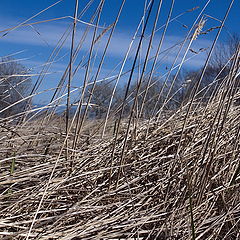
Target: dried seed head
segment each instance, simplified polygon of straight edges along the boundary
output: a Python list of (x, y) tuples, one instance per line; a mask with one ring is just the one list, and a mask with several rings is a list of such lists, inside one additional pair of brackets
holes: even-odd
[(194, 33), (192, 38), (194, 39), (192, 40), (196, 40), (197, 38), (201, 32), (207, 20), (205, 19), (201, 19), (201, 20), (197, 26)]

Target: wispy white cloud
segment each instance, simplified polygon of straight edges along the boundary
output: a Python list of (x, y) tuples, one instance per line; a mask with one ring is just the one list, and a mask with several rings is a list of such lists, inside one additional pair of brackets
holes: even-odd
[[(33, 48), (41, 53), (44, 49), (49, 48), (53, 49), (70, 24), (65, 21), (60, 21), (53, 23), (47, 23), (40, 25), (34, 25), (34, 28), (28, 26), (19, 28), (9, 32), (10, 33), (0, 39), (0, 43), (19, 45), (24, 45), (24, 47), (28, 46), (29, 48)], [(106, 56), (109, 58), (113, 57), (118, 59), (118, 61), (123, 58), (131, 41), (132, 37), (129, 33), (121, 29), (117, 29), (113, 36)], [(179, 36), (167, 35), (162, 46), (162, 55), (158, 58), (161, 59), (163, 64), (171, 64), (174, 60), (179, 47), (177, 44), (184, 40)], [(205, 53), (195, 54), (194, 52), (190, 52), (187, 56), (196, 55), (191, 61), (187, 61), (183, 66), (190, 67), (201, 67), (205, 59)], [(197, 53), (200, 49), (204, 49), (209, 47), (211, 43), (209, 40), (203, 39), (198, 39), (192, 44), (194, 45), (190, 48)], [(82, 49), (83, 54), (89, 51), (91, 40), (92, 40), (93, 28), (91, 28), (83, 44)], [(108, 31), (100, 40), (95, 49), (100, 55), (102, 54), (109, 35)], [(80, 41), (84, 33), (83, 25), (79, 24), (77, 29), (76, 40), (76, 44)], [(160, 40), (160, 35), (157, 34), (153, 42), (151, 52), (152, 57), (155, 53)], [(69, 52), (71, 44), (71, 31), (69, 31), (69, 35), (63, 47), (63, 51)], [(148, 46), (149, 39), (145, 38), (143, 42), (141, 56), (144, 57)], [(137, 38), (133, 47), (130, 56), (134, 56), (139, 39)], [(54, 63), (55, 68), (62, 69), (67, 63)], [(179, 63), (184, 54), (185, 48), (184, 48), (177, 63)], [(7, 26), (0, 26), (0, 30)], [(100, 29), (98, 34), (101, 34), (102, 29)], [(17, 23), (12, 22), (12, 26)], [(116, 62), (112, 61), (114, 66)], [(60, 64), (58, 68), (56, 64)]]

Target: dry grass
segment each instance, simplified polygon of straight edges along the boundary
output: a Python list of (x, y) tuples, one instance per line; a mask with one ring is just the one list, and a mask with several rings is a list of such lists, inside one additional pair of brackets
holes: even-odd
[[(71, 170), (69, 161), (65, 159), (64, 154), (60, 156), (53, 177), (49, 179), (60, 149), (62, 134), (51, 126), (44, 130), (35, 142), (35, 136), (32, 126), (19, 132), (19, 136), (14, 134), (6, 140), (1, 143), (1, 200), (1, 214), (0, 227), (2, 236), (8, 236), (12, 239), (22, 239), (26, 237), (44, 191), (46, 189), (46, 194), (39, 210), (31, 232), (30, 237), (36, 239), (115, 239), (120, 238), (127, 239), (133, 237), (153, 239), (191, 239), (191, 210), (193, 216), (196, 239), (239, 239), (240, 206), (239, 191), (239, 177), (233, 180), (234, 174), (239, 166), (239, 125), (240, 107), (231, 107), (217, 142), (212, 136), (208, 143), (209, 147), (217, 144), (217, 148), (213, 155), (212, 147), (208, 149), (203, 158), (203, 151), (218, 104), (214, 101), (209, 107), (209, 112), (204, 108), (199, 109), (189, 120), (188, 125), (184, 132), (179, 153), (176, 156), (185, 111), (176, 114), (169, 120), (161, 125), (150, 125), (147, 141), (145, 137), (147, 124), (142, 123), (138, 130), (136, 139), (128, 138), (124, 164), (119, 166), (124, 136), (119, 136), (116, 146), (111, 177), (109, 177), (112, 141), (106, 141), (89, 143), (84, 141), (77, 147), (75, 157), (71, 162), (75, 169)], [(52, 139), (48, 150), (45, 154), (48, 140)], [(10, 174), (10, 167), (14, 159), (14, 169)], [(2, 138), (7, 135), (2, 128)], [(213, 133), (218, 130), (215, 122)]]
[[(53, 108), (42, 113), (43, 108), (34, 116), (27, 107), (18, 115), (10, 116), (0, 120), (0, 239), (62, 239), (76, 240), (81, 239), (163, 239), (184, 239), (233, 240), (240, 239), (240, 163), (240, 128), (239, 83), (239, 45), (229, 61), (228, 74), (222, 79), (218, 76), (202, 90), (200, 86), (215, 46), (231, 8), (232, 1), (217, 31), (201, 73), (188, 97), (182, 102), (180, 107), (167, 111), (168, 104), (182, 87), (173, 94), (174, 85), (190, 50), (193, 41), (197, 41), (206, 20), (204, 15), (205, 5), (189, 30), (186, 37), (180, 44), (180, 49), (166, 77), (158, 99), (165, 98), (160, 109), (155, 106), (149, 119), (142, 119), (142, 111), (149, 106), (146, 97), (160, 60), (158, 59), (168, 26), (171, 21), (174, 1), (170, 7), (168, 17), (156, 55), (150, 59), (150, 54), (161, 7), (160, 0), (150, 36), (146, 38), (148, 42), (148, 50), (143, 61), (139, 57), (145, 29), (154, 5), (149, 1), (135, 34), (120, 68), (118, 75), (112, 78), (115, 83), (105, 118), (98, 120), (89, 120), (88, 115), (94, 89), (98, 81), (110, 42), (125, 2), (123, 0), (117, 16), (111, 25), (97, 34), (104, 1), (101, 0), (96, 10), (87, 26), (79, 45), (75, 44), (75, 35), (78, 13), (78, 0), (76, 4), (74, 22), (72, 30), (72, 44), (69, 64), (50, 101)], [(89, 59), (84, 66), (85, 72), (83, 86), (79, 87), (81, 91), (77, 104), (78, 108), (74, 116), (70, 118), (70, 106), (72, 102), (72, 80), (81, 63), (74, 69), (76, 59), (90, 27), (94, 28), (91, 47), (83, 59)], [(124, 97), (118, 107), (113, 109), (112, 104), (120, 78), (125, 74), (123, 70), (134, 40), (139, 32), (140, 28), (142, 32), (130, 72)], [(95, 63), (92, 57), (97, 43), (110, 31), (106, 45), (96, 71), (91, 77), (91, 68)], [(44, 67), (32, 91), (32, 96), (39, 94), (37, 91), (49, 69)], [(67, 98), (66, 116), (60, 117), (53, 110)], [(133, 75), (137, 68), (139, 82), (134, 90), (130, 92)], [(55, 59), (62, 46), (60, 41), (49, 59), (49, 63)], [(141, 83), (149, 76), (145, 93), (141, 91)], [(130, 107), (129, 115), (124, 114), (127, 103)], [(143, 105), (139, 106), (139, 96), (143, 97)], [(87, 10), (93, 1), (89, 1), (83, 11)], [(180, 52), (186, 49), (179, 64)], [(212, 93), (206, 101), (205, 95), (208, 91)], [(176, 73), (171, 83), (170, 79), (172, 73)], [(195, 8), (182, 14), (191, 13)], [(28, 20), (21, 25), (28, 25)], [(91, 94), (86, 96), (87, 90)]]

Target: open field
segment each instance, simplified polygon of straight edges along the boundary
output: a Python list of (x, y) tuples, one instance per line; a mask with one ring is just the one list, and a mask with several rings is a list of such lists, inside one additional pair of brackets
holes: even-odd
[[(168, 49), (161, 50), (170, 23), (173, 18), (174, 1), (169, 5), (168, 14), (162, 29), (159, 45), (155, 45), (153, 40), (157, 32), (161, 6), (161, 1), (145, 1), (145, 7), (133, 40), (137, 38), (133, 58), (128, 55), (132, 46), (130, 41), (129, 50), (116, 68), (118, 73), (104, 78), (100, 74), (108, 48), (125, 4), (123, 0), (112, 24), (108, 26), (101, 25), (100, 17), (104, 12), (104, 1), (91, 1), (83, 8), (81, 13), (88, 10), (92, 3), (97, 3), (95, 11), (88, 23), (84, 22), (86, 29), (78, 46), (76, 41), (77, 27), (81, 19), (79, 15), (80, 1), (76, 1), (74, 16), (71, 20), (69, 35), (71, 46), (65, 71), (54, 89), (50, 89), (53, 93), (45, 106), (33, 107), (32, 100), (46, 91), (38, 89), (49, 72), (48, 66), (58, 57), (57, 51), (61, 49), (61, 41), (55, 48), (29, 92), (24, 96), (25, 88), (17, 87), (35, 74), (22, 73), (0, 74), (0, 188), (0, 239), (7, 240), (54, 239), (65, 240), (95, 239), (104, 240), (112, 239), (178, 240), (235, 240), (240, 239), (240, 88), (239, 80), (240, 52), (240, 41), (235, 41), (227, 59), (221, 58), (221, 67), (215, 65), (211, 58), (219, 60), (219, 52), (214, 50), (234, 1), (229, 1), (229, 6), (217, 27), (209, 29), (203, 28), (208, 17), (204, 12), (208, 3), (202, 7), (187, 32), (171, 65), (162, 74), (162, 59), (157, 58)], [(192, 46), (199, 37), (213, 31), (216, 31), (200, 69), (180, 78), (184, 63), (189, 59), (199, 53), (193, 53)], [(81, 46), (90, 30), (92, 38), (88, 51), (80, 52)], [(17, 77), (21, 77), (7, 89), (1, 90), (1, 84)], [(83, 80), (79, 86), (75, 86), (74, 78), (80, 68)], [(22, 97), (11, 102), (9, 99), (17, 92)], [(94, 50), (103, 47), (98, 45), (101, 41), (106, 44), (102, 53)], [(1, 66), (15, 61), (4, 57)], [(182, 14), (191, 14), (199, 8), (192, 8)], [(125, 66), (127, 59), (132, 63)], [(152, 30), (144, 32), (148, 26)], [(125, 83), (119, 84), (121, 77)], [(60, 105), (62, 110), (56, 113)], [(148, 22), (148, 17), (155, 19)], [(155, 49), (154, 55), (149, 53)], [(123, 67), (132, 66), (127, 70)], [(21, 65), (11, 65), (16, 68)], [(0, 73), (5, 69), (0, 67)], [(77, 58), (81, 54), (81, 61)]]
[[(12, 239), (25, 239), (33, 222), (30, 238), (43, 239), (130, 239), (130, 237), (156, 239), (190, 239), (193, 229), (197, 239), (209, 239), (213, 236), (217, 239), (238, 239), (240, 214), (239, 175), (239, 125), (240, 107), (231, 107), (225, 116), (228, 105), (222, 104), (223, 114), (219, 115), (219, 102), (212, 102), (207, 108), (200, 108), (188, 120), (187, 126), (182, 130), (185, 110), (173, 115), (159, 125), (150, 124), (149, 129), (147, 123), (143, 122), (137, 131), (135, 135), (129, 134), (124, 153), (123, 148), (125, 137), (124, 132), (120, 135), (116, 143), (112, 139), (99, 141), (93, 140), (81, 142), (74, 152), (74, 158), (65, 159), (66, 149), (62, 149), (61, 142), (65, 140), (63, 134), (52, 126), (44, 129), (39, 133), (34, 131), (32, 126), (10, 134), (11, 125), (8, 131), (2, 128), (1, 137), (1, 174), (1, 235), (8, 236)], [(73, 154), (69, 148), (69, 155)], [(114, 147), (114, 156), (111, 155)]]

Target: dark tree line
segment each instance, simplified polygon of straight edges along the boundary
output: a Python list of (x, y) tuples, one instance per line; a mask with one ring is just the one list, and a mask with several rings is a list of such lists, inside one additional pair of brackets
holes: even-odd
[[(141, 117), (148, 118), (157, 113), (159, 109), (176, 109), (189, 99), (202, 73), (202, 69), (182, 73), (177, 76), (172, 75), (165, 79), (155, 76), (149, 81), (149, 76), (145, 75), (138, 92), (137, 102), (135, 112)], [(25, 111), (27, 104), (31, 104), (31, 99), (26, 99), (30, 92), (31, 88), (31, 79), (29, 76), (29, 72), (22, 64), (11, 58), (2, 58), (0, 62), (0, 117), (3, 118), (17, 114)], [(235, 34), (231, 39), (224, 43), (217, 46), (209, 64), (205, 72), (198, 90), (201, 92), (197, 95), (201, 101), (205, 101), (209, 99), (214, 90), (218, 88), (229, 73), (231, 64), (231, 59), (238, 48), (240, 42), (240, 38)], [(101, 82), (96, 84), (92, 93), (91, 106), (89, 110), (89, 116), (92, 118), (104, 118), (108, 110), (109, 103), (114, 89), (114, 83), (108, 82)], [(117, 114), (121, 108), (125, 94), (126, 86), (121, 86), (116, 89), (111, 107), (111, 112)], [(133, 101), (136, 96), (136, 89), (139, 87), (137, 78), (131, 85), (129, 90), (127, 99), (124, 105), (124, 114), (128, 115), (131, 109)], [(86, 90), (85, 103), (91, 91), (92, 87)], [(235, 87), (239, 88), (240, 84)]]
[(3, 118), (11, 116), (19, 113), (24, 111), (25, 104), (30, 101), (24, 99), (29, 95), (29, 93), (31, 86), (31, 79), (28, 74), (28, 70), (21, 64), (12, 58), (6, 57), (8, 58), (2, 58), (0, 62), (0, 117)]
[[(231, 70), (231, 66), (234, 54), (235, 56), (236, 52), (240, 43), (240, 39), (237, 35), (233, 35), (232, 37), (228, 39), (226, 43), (220, 43), (216, 48), (203, 76), (201, 83), (199, 87), (200, 94), (198, 94), (198, 97), (203, 97), (202, 101), (206, 101), (216, 89), (220, 86), (222, 82), (229, 74)], [(186, 72), (184, 78), (189, 81), (185, 94), (185, 98), (189, 98), (196, 84), (199, 79), (202, 72), (202, 68), (197, 71), (192, 71)], [(240, 84), (239, 84), (234, 87), (239, 88)], [(206, 91), (200, 91), (204, 89)]]
[[(141, 111), (142, 105), (144, 106), (142, 110), (142, 117), (147, 118), (156, 113), (160, 108), (169, 109), (176, 109), (189, 99), (195, 87), (201, 76), (202, 69), (197, 69), (199, 70), (186, 71), (178, 76), (171, 75), (166, 82), (156, 76), (151, 79), (150, 84), (148, 81), (148, 76), (145, 77), (140, 87), (137, 102), (136, 111)], [(207, 101), (214, 91), (219, 87), (230, 71), (232, 57), (235, 53), (240, 42), (240, 38), (235, 34), (233, 37), (226, 42), (217, 46), (207, 67), (198, 90), (199, 94), (196, 96), (203, 101)], [(93, 92), (92, 105), (90, 112), (90, 116), (97, 118), (103, 118), (106, 114), (113, 89), (113, 84), (102, 82), (97, 84)], [(125, 109), (124, 113), (128, 115), (134, 98), (136, 95), (136, 89), (138, 85), (137, 79), (131, 86), (129, 91), (127, 100), (124, 109)], [(125, 92), (125, 88), (123, 85), (115, 94), (112, 111), (117, 111), (122, 102)], [(239, 88), (240, 84), (235, 87)]]

